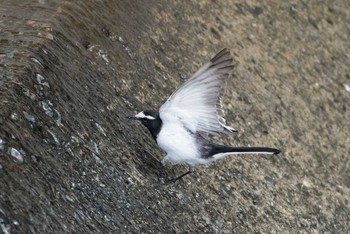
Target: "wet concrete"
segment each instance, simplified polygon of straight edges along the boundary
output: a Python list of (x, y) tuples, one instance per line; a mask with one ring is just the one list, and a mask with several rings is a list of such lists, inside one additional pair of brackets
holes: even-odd
[[(350, 63), (350, 18), (349, 5), (346, 1), (300, 2), (293, 3), (277, 1), (195, 1), (191, 2), (173, 1), (167, 5), (156, 1), (106, 1), (73, 2), (61, 1), (34, 1), (30, 3), (19, 1), (0, 1), (0, 229), (4, 233), (87, 233), (152, 232), (231, 233), (346, 233), (350, 228), (350, 135), (349, 107)], [(181, 82), (223, 47), (228, 47), (234, 56), (236, 68), (227, 85), (225, 106), (228, 123), (239, 130), (238, 136), (218, 138), (224, 143), (235, 145), (258, 145), (278, 147), (283, 150), (279, 156), (235, 156), (198, 168), (197, 172), (174, 184), (168, 184), (163, 181), (185, 171), (183, 166), (161, 166), (160, 161), (164, 153), (157, 149), (146, 129), (139, 125), (127, 121), (124, 117), (146, 108), (158, 108)]]

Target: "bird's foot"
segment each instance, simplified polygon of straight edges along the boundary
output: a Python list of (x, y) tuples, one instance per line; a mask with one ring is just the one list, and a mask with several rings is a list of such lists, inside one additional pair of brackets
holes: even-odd
[(196, 169), (192, 166), (190, 166), (188, 171), (181, 175), (175, 178), (171, 179), (168, 180), (168, 183), (174, 183), (185, 176), (189, 174), (194, 172), (195, 170)]
[(168, 183), (174, 183), (178, 180), (189, 174), (193, 172), (194, 171), (190, 170), (185, 173), (175, 178), (171, 179), (168, 180)]

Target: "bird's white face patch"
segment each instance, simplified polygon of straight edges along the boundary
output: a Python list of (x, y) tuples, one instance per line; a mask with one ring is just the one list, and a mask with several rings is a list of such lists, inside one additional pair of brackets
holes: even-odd
[(139, 119), (144, 119), (145, 118), (151, 120), (155, 120), (155, 117), (149, 115), (145, 115), (143, 111), (134, 116)]

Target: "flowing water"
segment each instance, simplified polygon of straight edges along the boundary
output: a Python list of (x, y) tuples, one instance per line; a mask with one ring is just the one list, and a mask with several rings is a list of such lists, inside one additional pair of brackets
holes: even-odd
[[(128, 12), (119, 9), (138, 9), (127, 3), (119, 3), (115, 1), (104, 1), (102, 5), (97, 1), (10, 1), (0, 3), (0, 144), (0, 173), (2, 178), (0, 194), (0, 229), (3, 233), (22, 232), (40, 233), (51, 232), (74, 232), (105, 230), (114, 232), (120, 229), (121, 223), (117, 207), (126, 207), (126, 185), (121, 177), (108, 161), (113, 160), (125, 164), (128, 147), (123, 147), (118, 135), (123, 129), (120, 119), (126, 116), (125, 110), (129, 109), (130, 101), (126, 98), (117, 98), (128, 90), (123, 75), (130, 67), (117, 65), (127, 63), (123, 61), (124, 53), (129, 62), (137, 59), (125, 38), (138, 27), (128, 31), (128, 24), (135, 24), (127, 19)], [(111, 205), (104, 207), (94, 206), (89, 203), (108, 205), (109, 201), (97, 202), (95, 194), (104, 194), (101, 199), (105, 199), (112, 194), (117, 198)], [(113, 184), (108, 183), (109, 178), (114, 178)], [(82, 224), (85, 228), (77, 229)], [(109, 223), (106, 227), (103, 223)]]

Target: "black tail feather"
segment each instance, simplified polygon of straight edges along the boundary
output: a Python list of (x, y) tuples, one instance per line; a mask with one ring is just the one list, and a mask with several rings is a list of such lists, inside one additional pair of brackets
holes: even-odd
[(233, 147), (221, 145), (217, 145), (211, 144), (203, 147), (204, 151), (203, 149), (202, 156), (205, 158), (209, 158), (214, 156), (215, 155), (223, 153), (242, 154), (279, 154), (280, 150), (275, 148), (263, 147)]
[(227, 147), (229, 148), (227, 152), (233, 152), (250, 153), (260, 153), (258, 152), (264, 153), (279, 154), (281, 151), (279, 149), (266, 147)]

